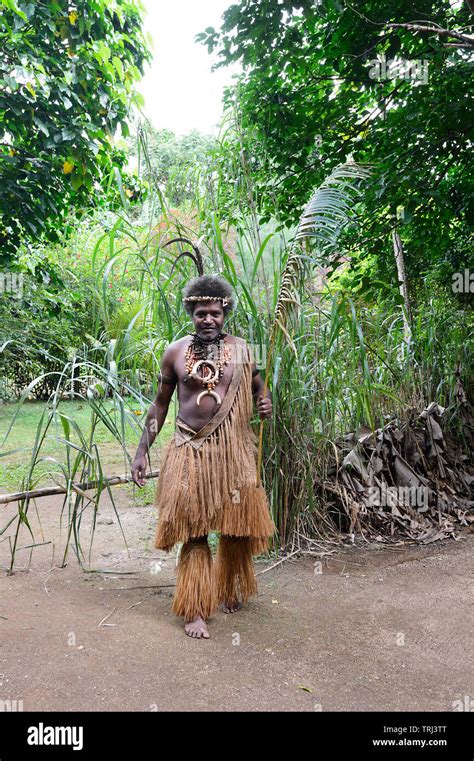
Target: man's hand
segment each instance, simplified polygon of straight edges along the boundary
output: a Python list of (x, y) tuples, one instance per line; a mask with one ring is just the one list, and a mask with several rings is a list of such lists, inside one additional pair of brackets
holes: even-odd
[(272, 402), (270, 398), (264, 398), (260, 395), (258, 398), (256, 403), (257, 409), (261, 419), (268, 418), (272, 417)]
[(146, 480), (145, 478), (147, 461), (145, 456), (137, 454), (134, 461), (132, 465), (131, 473), (133, 482), (138, 486), (141, 487), (145, 486)]

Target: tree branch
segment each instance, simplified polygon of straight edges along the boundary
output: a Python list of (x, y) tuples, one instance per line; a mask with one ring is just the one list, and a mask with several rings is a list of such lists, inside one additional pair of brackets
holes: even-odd
[(424, 26), (418, 24), (402, 23), (390, 23), (386, 25), (390, 28), (401, 28), (423, 33), (434, 33), (440, 36), (444, 36), (451, 37), (460, 41), (464, 44), (461, 47), (474, 48), (474, 38), (457, 32), (438, 27)]

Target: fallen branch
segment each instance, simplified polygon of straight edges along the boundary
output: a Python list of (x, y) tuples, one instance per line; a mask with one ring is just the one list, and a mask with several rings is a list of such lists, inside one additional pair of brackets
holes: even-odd
[(119, 587), (115, 587), (99, 588), (104, 591), (114, 590), (118, 590), (122, 591), (123, 590), (144, 589), (167, 588), (174, 588), (177, 584), (165, 584), (161, 585), (146, 585)]
[(269, 567), (258, 572), (254, 575), (256, 576), (260, 575), (274, 568), (280, 564), (288, 560), (293, 556), (300, 553), (302, 551), (299, 549), (297, 549), (270, 566)]
[[(0, 495), (0, 504), (5, 504), (25, 499), (29, 499), (62, 494), (66, 494), (69, 489), (65, 487), (58, 486), (54, 487), (47, 487), (40, 489), (15, 493), (12, 494)], [(76, 492), (85, 491), (97, 488), (100, 484), (104, 485), (113, 486), (120, 484), (124, 484), (132, 481), (131, 475), (123, 475), (121, 476), (114, 476), (110, 478), (105, 478), (101, 481), (97, 480), (78, 484), (70, 484), (70, 488)], [(148, 472), (145, 476), (146, 479), (152, 479), (158, 477), (160, 470)]]

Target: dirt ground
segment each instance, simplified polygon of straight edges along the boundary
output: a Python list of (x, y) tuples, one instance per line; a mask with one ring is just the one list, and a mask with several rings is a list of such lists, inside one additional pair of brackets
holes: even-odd
[[(8, 576), (9, 542), (5, 536), (0, 543), (0, 700), (21, 700), (24, 711), (90, 710), (95, 711), (168, 711), (172, 710), (253, 711), (449, 711), (474, 706), (472, 627), (472, 555), (474, 535), (463, 530), (456, 541), (451, 539), (424, 546), (383, 547), (362, 542), (353, 546), (325, 545), (328, 554), (319, 560), (309, 556), (292, 558), (265, 572), (276, 560), (257, 561), (259, 595), (236, 614), (217, 613), (210, 621), (210, 640), (194, 640), (184, 635), (181, 622), (170, 610), (176, 571), (175, 553), (168, 555), (152, 548), (156, 515), (153, 506), (134, 506), (126, 486), (114, 490), (129, 548), (127, 553), (110, 503), (102, 503), (89, 567), (96, 573), (83, 573), (71, 549), (66, 568), (58, 568), (64, 550), (65, 528), (59, 529), (60, 498), (45, 498), (38, 501), (43, 537), (33, 507), (29, 513), (37, 542), (51, 542), (42, 546), (18, 551), (15, 574)], [(16, 505), (1, 506), (2, 518), (15, 513)], [(26, 530), (21, 531), (19, 547), (32, 543)], [(89, 517), (85, 515), (82, 528), (85, 547)]]

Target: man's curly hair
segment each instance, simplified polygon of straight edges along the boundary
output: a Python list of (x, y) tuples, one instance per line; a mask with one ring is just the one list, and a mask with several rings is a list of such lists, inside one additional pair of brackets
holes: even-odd
[[(223, 311), (225, 316), (234, 309), (235, 303), (232, 289), (228, 282), (218, 275), (203, 275), (205, 276), (196, 277), (189, 281), (183, 290), (183, 299), (190, 296), (216, 296), (228, 299), (227, 305), (223, 306)], [(194, 310), (197, 305), (205, 303), (205, 301), (183, 301), (184, 307), (188, 315), (192, 317)]]

